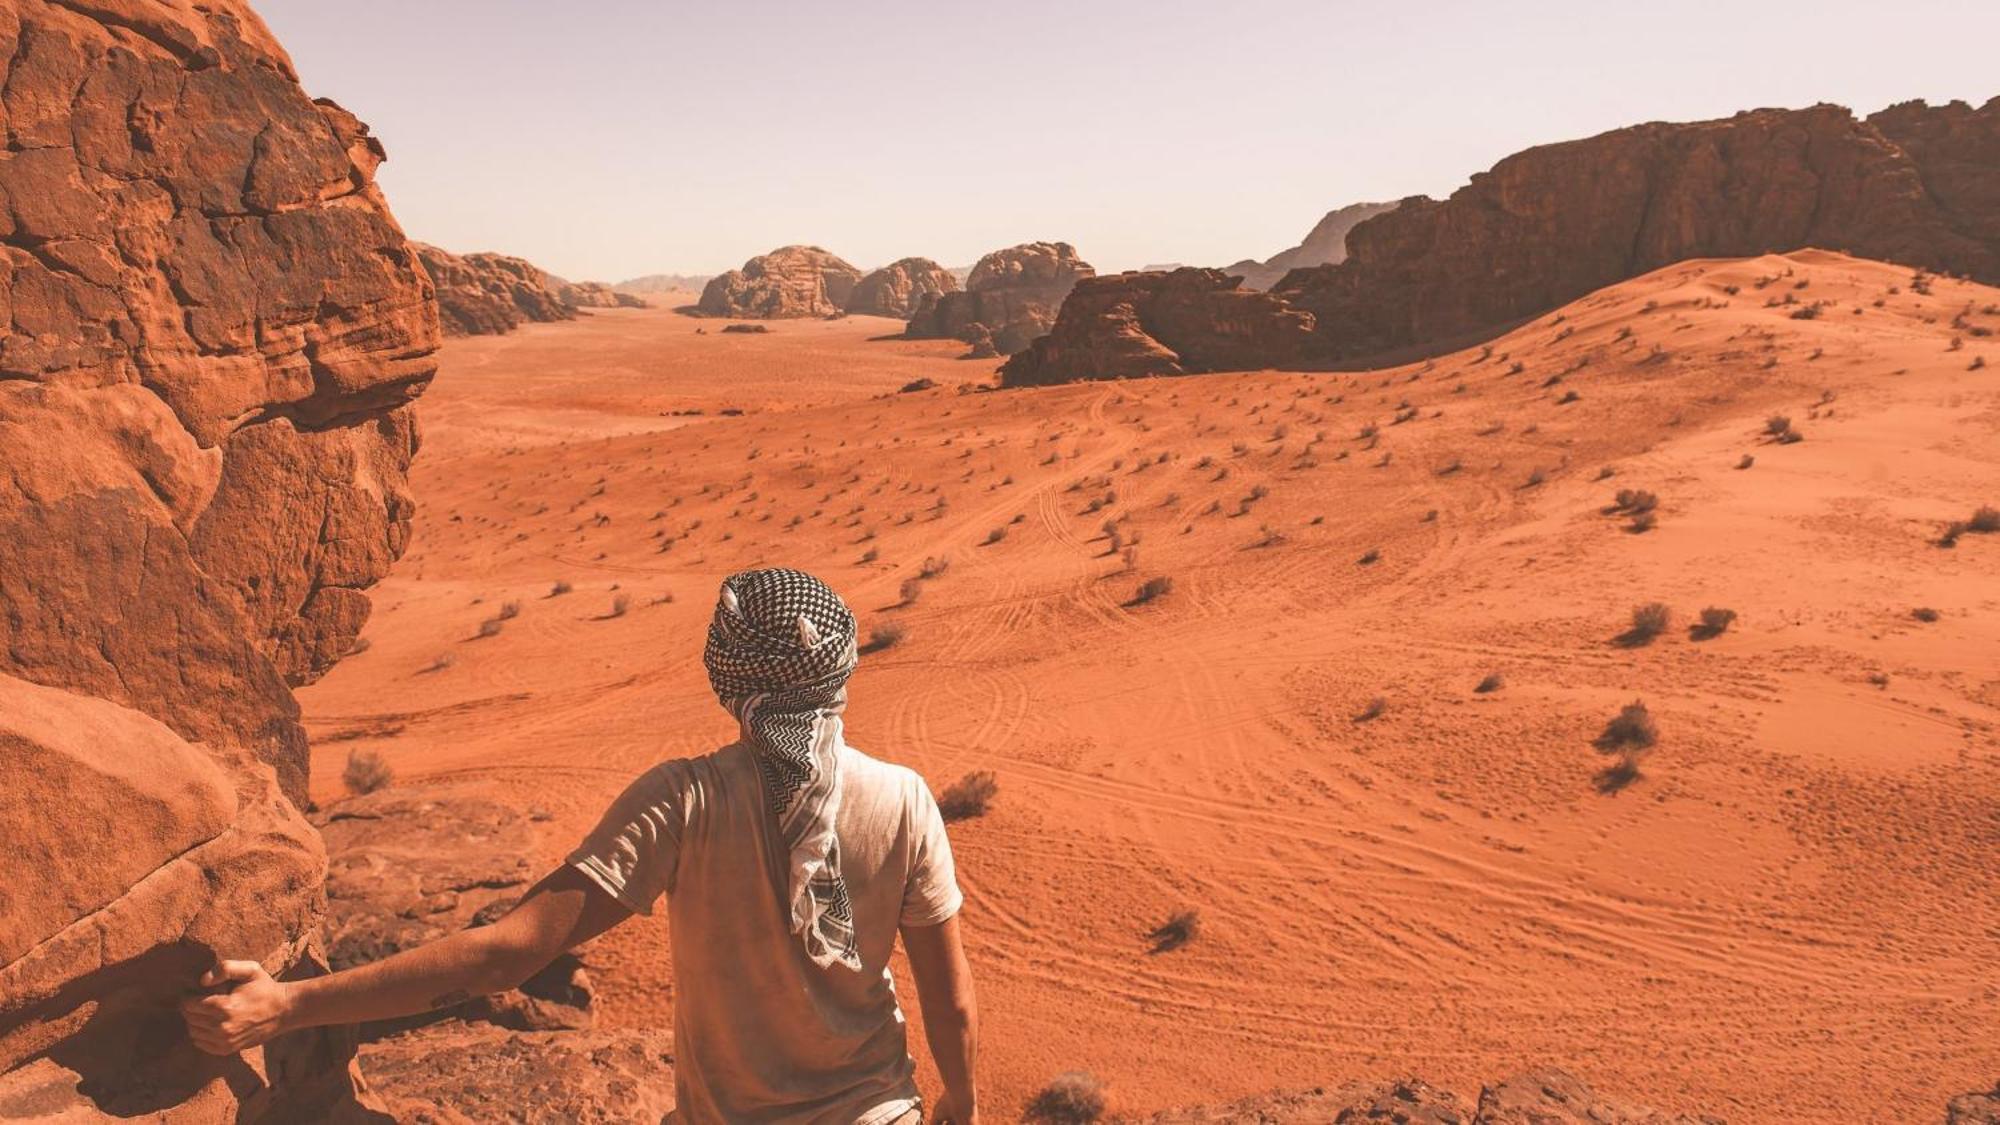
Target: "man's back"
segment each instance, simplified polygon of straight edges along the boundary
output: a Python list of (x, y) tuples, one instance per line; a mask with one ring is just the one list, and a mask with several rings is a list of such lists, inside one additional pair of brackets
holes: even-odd
[(961, 902), (941, 818), (926, 785), (915, 773), (842, 746), (841, 803), (835, 824), (862, 970), (816, 966), (788, 922), (787, 861), (752, 752), (739, 743), (702, 757), (661, 763), (632, 784), (569, 860), (627, 907), (646, 914), (661, 893), (668, 897), (675, 977), (679, 1115), (691, 1121), (792, 1121), (871, 1125), (897, 1118), (916, 1103), (913, 1069), (888, 964), (899, 927), (937, 925), (955, 914)]

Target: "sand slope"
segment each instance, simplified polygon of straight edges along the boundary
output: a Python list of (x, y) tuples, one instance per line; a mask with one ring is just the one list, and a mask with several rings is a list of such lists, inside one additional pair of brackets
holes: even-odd
[[(662, 756), (700, 753), (732, 733), (699, 668), (700, 633), (721, 575), (755, 563), (805, 565), (836, 583), (870, 627), (900, 622), (903, 642), (862, 661), (849, 720), (856, 745), (920, 769), (938, 789), (973, 768), (996, 771), (1002, 794), (989, 816), (954, 826), (985, 1018), (991, 1107), (1004, 1117), (1057, 1070), (1093, 1069), (1126, 1112), (1411, 1071), (1446, 1086), (1559, 1063), (1611, 1095), (1746, 1120), (1921, 1120), (2000, 1070), (2000, 534), (1934, 546), (1941, 525), (2000, 499), (2000, 367), (1997, 291), (1856, 259), (1804, 251), (1746, 261), (1684, 263), (1594, 294), (1479, 348), (1420, 365), (1360, 374), (1238, 374), (963, 395), (948, 387), (991, 371), (933, 343), (869, 341), (892, 321), (789, 322), (768, 336), (718, 336), (661, 310), (608, 310), (582, 323), (451, 343), (426, 408), (417, 541), (378, 595), (369, 648), (301, 695), (317, 740), (314, 791), (331, 795), (350, 747), (379, 747), (406, 777), (478, 777), (557, 811), (557, 838), (582, 831), (628, 778)], [(589, 953), (613, 1025), (666, 1023), (671, 1011), (662, 927), (641, 922)], [(1636, 782), (1600, 793), (1594, 736), (1632, 699), (1644, 698), (1661, 730)], [(1186, 906), (1201, 910), (1201, 937), (1176, 952), (1150, 954), (1146, 931)], [(1657, 493), (1658, 527), (1640, 534), (1601, 510), (1620, 487)], [(1636, 602), (1673, 607), (1675, 626), (1648, 646), (1615, 644)], [(1706, 605), (1741, 615), (1724, 636), (1693, 641), (1685, 628)], [(913, 605), (896, 606), (926, 555), (951, 559)], [(1788, 414), (1805, 440), (1779, 445), (1762, 434), (1770, 414)], [(474, 638), (506, 600), (522, 606), (496, 637)], [(1155, 575), (1175, 589), (1143, 607), (1124, 604)], [(1101, 525), (1114, 516), (1137, 559), (1113, 553)], [(946, 388), (894, 394), (921, 374)]]

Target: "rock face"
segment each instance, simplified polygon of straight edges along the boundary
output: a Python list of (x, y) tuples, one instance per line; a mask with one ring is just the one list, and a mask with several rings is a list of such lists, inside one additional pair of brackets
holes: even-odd
[(616, 291), (644, 296), (674, 292), (699, 292), (713, 279), (710, 275), (653, 274), (628, 279), (617, 283), (613, 286)]
[(2000, 1081), (1996, 1081), (1991, 1091), (1972, 1093), (1953, 1098), (1947, 1105), (1945, 1125), (2000, 1125)]
[(1014, 386), (1088, 378), (1115, 378), (1239, 369), (1296, 362), (1311, 339), (1313, 319), (1268, 293), (1242, 288), (1241, 279), (1213, 269), (1182, 268), (1168, 273), (1130, 273), (1079, 280), (1051, 333), (1037, 339), (1002, 367), (1003, 384)]
[(1257, 289), (1268, 289), (1292, 269), (1321, 265), (1337, 264), (1347, 257), (1346, 239), (1349, 232), (1359, 223), (1396, 208), (1397, 203), (1357, 203), (1327, 213), (1311, 230), (1300, 244), (1262, 261), (1246, 259), (1226, 267), (1224, 272), (1243, 277), (1245, 286)]
[[(432, 286), (371, 180), (384, 151), (354, 116), (302, 93), (287, 56), (240, 0), (181, 5), (99, 0), (0, 5), (8, 152), (0, 156), (0, 564), (0, 828), (9, 859), (0, 902), (0, 1117), (157, 1115), (170, 1119), (307, 1120), (355, 1109), (351, 1035), (319, 1031), (286, 1037), (245, 1059), (207, 1059), (190, 1047), (171, 1004), (216, 956), (258, 959), (278, 974), (314, 974), (323, 849), (293, 805), (303, 799), (307, 744), (287, 685), (313, 679), (349, 648), (369, 609), (364, 591), (404, 549), (413, 508), (404, 480), (418, 441), (409, 405), (434, 375), (438, 327)], [(77, 832), (77, 824), (118, 826), (116, 833)]]
[[(1838, 106), (1753, 111), (1711, 122), (1643, 125), (1511, 155), (1442, 202), (1417, 196), (1349, 230), (1345, 262), (1291, 270), (1270, 291), (1314, 318), (1313, 338), (1300, 362), (1307, 366), (1389, 359), (1461, 346), (1602, 287), (1690, 257), (1741, 257), (1817, 247), (2000, 283), (2000, 97), (1983, 105), (1902, 103), (1862, 120)], [(1111, 324), (1057, 328), (1068, 339), (1112, 339), (1125, 333), (1117, 306), (1079, 305), (1064, 316), (1110, 318)], [(1057, 355), (1034, 369), (1037, 382), (1093, 377), (1086, 348), (1072, 365)], [(1246, 368), (1294, 362), (1272, 353), (1244, 358)]]
[(650, 307), (648, 302), (635, 294), (614, 289), (604, 282), (561, 282), (557, 291), (559, 298), (564, 304), (573, 309), (586, 308), (643, 308)]
[(1031, 340), (1048, 332), (1064, 300), (1079, 280), (1094, 276), (1095, 270), (1067, 243), (1034, 242), (986, 254), (973, 268), (962, 292), (938, 294), (921, 300), (906, 330), (906, 338), (955, 338), (971, 343), (989, 341), (991, 347), (1008, 356), (1025, 349)]
[(1330, 1121), (1340, 1125), (1362, 1125), (1373, 1122), (1397, 1125), (1720, 1125), (1720, 1118), (1673, 1115), (1642, 1107), (1601, 1100), (1585, 1083), (1563, 1071), (1552, 1069), (1530, 1072), (1483, 1089), (1474, 1106), (1456, 1094), (1411, 1077), (1374, 1085), (1259, 1096), (1227, 1105), (1170, 1111), (1144, 1119), (1152, 1125), (1319, 1125)]
[(582, 1125), (661, 1121), (674, 1106), (673, 1042), (670, 1033), (652, 1031), (519, 1033), (488, 1027), (449, 1025), (401, 1034), (362, 1046), (362, 1065), (395, 1120), (411, 1125), (480, 1125), (503, 1121), (561, 1122)]
[(927, 258), (912, 257), (902, 259), (870, 273), (857, 282), (845, 306), (849, 313), (909, 319), (924, 298), (959, 291), (959, 281), (952, 273)]
[(576, 305), (565, 299), (564, 284), (522, 258), (492, 253), (477, 253), (460, 256), (427, 244), (412, 243), (436, 287), (439, 313), (445, 335), (480, 335), (505, 333), (524, 322), (545, 322), (574, 319)]
[(1317, 318), (1317, 352), (1329, 359), (1348, 359), (1415, 346), (1441, 345), (1490, 332), (1614, 282), (1687, 258), (1744, 256), (1816, 247), (2000, 282), (2000, 98), (1977, 110), (1960, 103), (1934, 108), (1910, 102), (1861, 121), (1841, 106), (1754, 111), (1707, 123), (1641, 125), (1574, 142), (1538, 147), (1507, 158), (1441, 203), (1419, 197), (1353, 228), (1343, 264), (1295, 270), (1273, 289)]
[(728, 271), (707, 283), (695, 308), (697, 315), (754, 319), (772, 319), (838, 316), (845, 310), (848, 299), (862, 275), (846, 261), (818, 247), (793, 244), (748, 260), (740, 270)]
[[(499, 918), (542, 875), (540, 822), (549, 816), (498, 801), (466, 784), (392, 788), (342, 801), (315, 816), (328, 851), (325, 934), (330, 966), (337, 970), (365, 964)], [(518, 1030), (584, 1029), (592, 1025), (592, 986), (579, 958), (566, 952), (515, 991), (473, 999), (454, 1008), (365, 1030), (368, 1035), (452, 1019), (489, 1022)]]

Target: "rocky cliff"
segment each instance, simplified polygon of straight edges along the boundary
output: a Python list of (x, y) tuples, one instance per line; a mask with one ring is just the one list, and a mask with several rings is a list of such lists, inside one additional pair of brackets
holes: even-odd
[(446, 335), (481, 335), (506, 333), (524, 322), (546, 322), (573, 319), (577, 305), (564, 297), (567, 284), (521, 258), (489, 252), (457, 255), (428, 244), (411, 243), (435, 286), (442, 329)]
[[(1345, 262), (1292, 270), (1270, 291), (1314, 318), (1313, 339), (1298, 361), (1273, 352), (1243, 357), (1244, 366), (1344, 363), (1459, 346), (1609, 284), (1688, 258), (1752, 256), (1768, 252), (1817, 247), (2000, 282), (2000, 98), (1983, 105), (1903, 103), (1862, 120), (1839, 106), (1753, 111), (1711, 122), (1642, 125), (1511, 155), (1442, 202), (1418, 196), (1352, 227)], [(1065, 306), (1064, 317), (1105, 320), (1057, 327), (1064, 338), (1112, 340), (1128, 333), (1117, 306)], [(1078, 348), (1034, 366), (1035, 382), (1094, 377), (1091, 350)], [(1239, 329), (1217, 323), (1212, 332), (1227, 337)]]
[(1096, 274), (1068, 242), (1033, 242), (986, 254), (973, 268), (962, 292), (925, 296), (914, 312), (904, 335), (909, 338), (957, 338), (976, 345), (988, 343), (1001, 354), (1010, 355), (1025, 349), (1031, 340), (1049, 331), (1063, 302), (1078, 281)]
[(694, 310), (700, 315), (752, 319), (772, 319), (833, 316), (840, 315), (862, 274), (846, 261), (818, 247), (793, 244), (748, 260), (742, 268), (715, 277), (706, 285)]
[[(1262, 261), (1246, 259), (1226, 267), (1224, 272), (1243, 277), (1245, 286), (1257, 289), (1268, 289), (1292, 269), (1338, 263), (1346, 259), (1346, 235), (1359, 223), (1396, 208), (1396, 203), (1357, 203), (1330, 211), (1310, 230), (1301, 243)], [(1148, 266), (1148, 273), (1157, 268)]]
[(876, 270), (863, 277), (854, 288), (846, 304), (847, 312), (907, 319), (912, 316), (924, 298), (958, 291), (960, 287), (957, 277), (928, 258), (908, 257)]
[(404, 549), (413, 507), (404, 478), (418, 439), (409, 404), (431, 380), (439, 331), (432, 286), (372, 182), (384, 150), (352, 115), (303, 94), (286, 54), (240, 0), (187, 4), (21, 0), (0, 5), (6, 151), (0, 155), (0, 533), (0, 832), (9, 858), (0, 889), (0, 1118), (160, 1114), (173, 1119), (304, 1120), (354, 1106), (350, 1034), (291, 1035), (247, 1059), (208, 1059), (190, 1047), (171, 1003), (215, 956), (258, 958), (277, 973), (316, 972), (323, 846), (294, 806), (303, 800), (307, 746), (287, 684), (315, 678), (349, 649), (369, 610), (365, 590)]
[(1077, 282), (1051, 332), (1035, 340), (1002, 367), (1003, 384), (1013, 386), (1065, 381), (1083, 371), (1086, 378), (1114, 378), (1230, 370), (1295, 363), (1311, 339), (1313, 318), (1272, 295), (1243, 287), (1240, 278), (1215, 270), (1182, 268), (1166, 273), (1133, 273), (1087, 278)]
[(594, 308), (643, 308), (650, 307), (648, 302), (636, 294), (616, 289), (603, 282), (572, 282), (560, 281), (557, 290), (558, 296), (562, 303), (573, 309)]

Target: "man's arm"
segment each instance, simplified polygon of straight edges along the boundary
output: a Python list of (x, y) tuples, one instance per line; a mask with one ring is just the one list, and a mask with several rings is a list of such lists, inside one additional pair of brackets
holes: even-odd
[(491, 925), (467, 930), (364, 966), (308, 980), (279, 983), (255, 961), (223, 961), (201, 979), (202, 987), (228, 986), (229, 991), (187, 999), (180, 1007), (197, 1047), (222, 1056), (257, 1046), (280, 1034), (301, 1028), (388, 1019), (449, 1007), (469, 999), (516, 986), (566, 950), (608, 930), (631, 915), (629, 911), (575, 868), (564, 866), (538, 882), (514, 909)]
[(940, 1125), (978, 1125), (979, 1118), (974, 1080), (977, 1030), (977, 1014), (973, 984), (955, 916), (935, 926), (902, 926), (901, 933), (915, 979), (929, 1047), (945, 1086), (945, 1095), (936, 1108), (934, 1119)]

